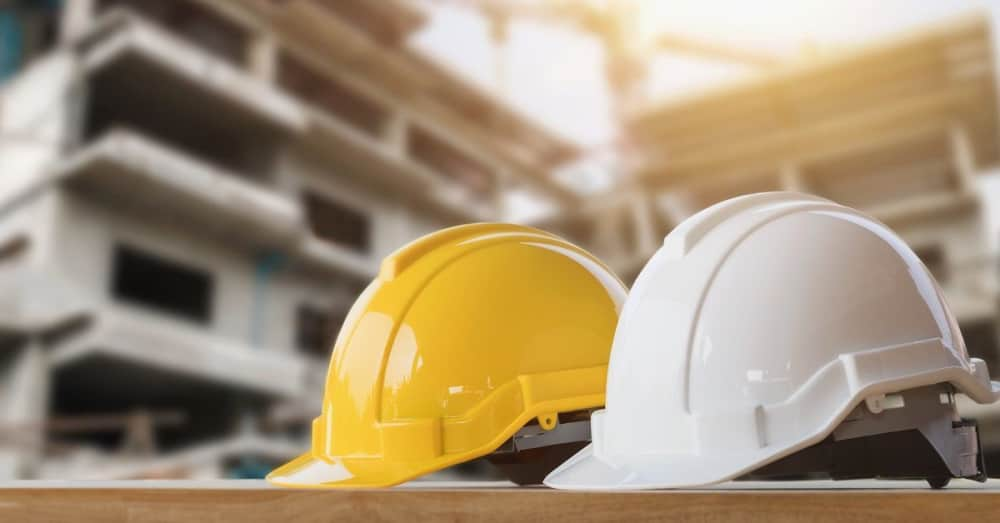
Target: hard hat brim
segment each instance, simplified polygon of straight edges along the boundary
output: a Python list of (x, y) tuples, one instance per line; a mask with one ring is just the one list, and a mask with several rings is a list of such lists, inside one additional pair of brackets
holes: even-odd
[(419, 463), (406, 464), (396, 463), (391, 464), (379, 459), (363, 458), (355, 459), (345, 458), (329, 461), (315, 456), (310, 453), (306, 453), (279, 467), (268, 474), (266, 478), (270, 483), (281, 486), (296, 488), (358, 488), (389, 487), (415, 478), (428, 472), (428, 465)]
[(613, 464), (595, 455), (592, 444), (586, 447), (548, 475), (543, 482), (547, 486), (559, 489), (584, 490), (623, 490), (679, 488), (704, 486), (732, 479), (754, 468), (763, 458), (762, 453), (754, 452), (744, 454), (714, 457), (708, 456), (652, 456), (641, 463), (622, 465)]
[[(715, 455), (693, 454), (644, 455), (641, 460), (621, 465), (610, 462), (595, 453), (593, 443), (584, 448), (549, 474), (543, 483), (551, 488), (574, 490), (625, 490), (691, 488), (701, 487), (735, 479), (760, 467), (818, 442), (831, 433), (847, 413), (860, 403), (865, 394), (860, 394), (845, 405), (838, 416), (829, 419), (827, 424), (807, 438), (779, 446), (763, 447), (759, 449)], [(1000, 382), (994, 382), (982, 377), (985, 371), (978, 377), (957, 367), (950, 367), (939, 373), (942, 378), (922, 380), (932, 383), (951, 382), (960, 392), (981, 403), (992, 403), (1000, 393)], [(885, 390), (903, 390), (910, 387), (899, 385)]]

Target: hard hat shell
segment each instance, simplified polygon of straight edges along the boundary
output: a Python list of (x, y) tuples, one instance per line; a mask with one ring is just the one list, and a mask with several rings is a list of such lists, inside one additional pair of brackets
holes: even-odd
[(779, 191), (733, 198), (697, 213), (671, 232), (637, 278), (621, 315), (609, 365), (606, 409), (591, 416), (593, 442), (548, 475), (544, 483), (555, 488), (592, 489), (667, 488), (705, 485), (734, 478), (823, 440), (860, 402), (885, 394), (937, 383), (950, 383), (979, 403), (995, 402), (1000, 384), (990, 381), (984, 361), (968, 357), (959, 329), (935, 281), (911, 249), (884, 225), (857, 211), (820, 198)]
[(501, 224), (476, 224), (446, 229), (414, 241), (383, 260), (380, 273), (353, 305), (334, 346), (321, 414), (312, 424), (312, 450), (269, 474), (268, 480), (279, 485), (337, 487), (390, 486), (448, 466), (489, 454), (532, 419), (548, 430), (558, 424), (558, 414), (603, 407), (607, 364), (613, 333), (627, 289), (607, 268), (587, 252), (558, 237), (529, 227)]

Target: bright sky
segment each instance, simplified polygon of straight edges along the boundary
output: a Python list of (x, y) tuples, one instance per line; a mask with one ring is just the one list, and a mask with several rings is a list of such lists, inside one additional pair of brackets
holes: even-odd
[[(433, 0), (425, 0), (431, 11), (431, 22), (411, 43), (450, 65), (478, 84), (501, 94), (516, 107), (568, 138), (585, 145), (605, 144), (612, 135), (607, 95), (602, 74), (602, 51), (596, 42), (569, 26), (528, 21), (514, 22), (507, 47), (497, 50), (492, 47), (485, 22), (474, 11), (462, 8), (434, 6)], [(690, 36), (790, 57), (800, 57), (810, 52), (848, 47), (971, 12), (987, 10), (1000, 25), (1000, 0), (877, 0), (756, 0), (752, 2), (699, 0), (643, 0), (642, 5), (642, 32), (648, 35), (658, 31)], [(753, 73), (745, 67), (666, 54), (655, 60), (648, 94), (656, 98), (667, 97)], [(506, 84), (497, 77), (496, 60), (500, 55), (507, 65)]]
[[(597, 42), (570, 27), (523, 20), (513, 24), (507, 46), (498, 50), (491, 45), (485, 21), (470, 9), (435, 6), (432, 0), (424, 0), (431, 13), (431, 22), (411, 43), (451, 66), (482, 87), (495, 91), (524, 113), (565, 137), (586, 147), (610, 143), (614, 133), (602, 70), (602, 51)], [(853, 46), (979, 10), (990, 13), (996, 27), (1000, 27), (1000, 0), (766, 0), (744, 1), (684, 0), (642, 0), (641, 29), (644, 35), (669, 32), (800, 59), (812, 54)], [(654, 99), (673, 97), (755, 73), (747, 67), (730, 64), (713, 63), (668, 53), (654, 60), (647, 95)], [(990, 198), (996, 223), (1000, 223), (1000, 175), (983, 177)], [(506, 65), (505, 79), (498, 78), (497, 57), (501, 57)]]

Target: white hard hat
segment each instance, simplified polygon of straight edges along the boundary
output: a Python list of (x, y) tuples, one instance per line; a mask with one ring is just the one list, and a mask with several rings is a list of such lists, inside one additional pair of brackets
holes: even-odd
[[(979, 455), (976, 433), (955, 416), (951, 387), (980, 403), (993, 403), (1000, 393), (1000, 383), (991, 382), (984, 361), (969, 357), (959, 330), (935, 281), (911, 249), (884, 225), (859, 212), (821, 198), (778, 191), (738, 197), (703, 210), (676, 227), (639, 275), (620, 316), (610, 359), (605, 409), (591, 416), (593, 443), (551, 473), (544, 482), (551, 487), (578, 489), (672, 488), (705, 485), (736, 478), (833, 438), (912, 428), (927, 436), (955, 477), (986, 477), (974, 462)], [(908, 403), (924, 407), (901, 408), (892, 416), (877, 414)], [(845, 421), (862, 421), (866, 430), (852, 430)], [(927, 407), (928, 390), (941, 409)]]

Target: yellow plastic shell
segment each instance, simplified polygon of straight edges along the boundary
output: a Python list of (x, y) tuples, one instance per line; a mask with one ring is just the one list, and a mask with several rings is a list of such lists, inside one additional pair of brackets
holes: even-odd
[(503, 224), (476, 224), (445, 229), (417, 240), (384, 259), (379, 275), (355, 302), (336, 341), (327, 378), (322, 414), (312, 422), (312, 450), (270, 473), (267, 480), (280, 485), (300, 487), (372, 487), (393, 485), (442, 468), (489, 454), (535, 417), (545, 429), (555, 427), (557, 413), (603, 407), (605, 379), (613, 333), (626, 290), (613, 273), (586, 251), (552, 235), (532, 228)]

